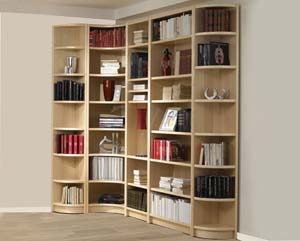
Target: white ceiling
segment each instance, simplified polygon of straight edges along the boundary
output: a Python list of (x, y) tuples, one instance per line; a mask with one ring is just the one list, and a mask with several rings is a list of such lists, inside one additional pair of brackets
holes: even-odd
[(31, 4), (44, 5), (42, 4), (49, 5), (63, 6), (76, 7), (99, 8), (112, 9), (117, 9), (126, 6), (142, 2), (148, 0), (0, 0), (0, 4), (3, 3), (7, 4), (8, 3), (13, 4), (11, 3), (20, 4)]

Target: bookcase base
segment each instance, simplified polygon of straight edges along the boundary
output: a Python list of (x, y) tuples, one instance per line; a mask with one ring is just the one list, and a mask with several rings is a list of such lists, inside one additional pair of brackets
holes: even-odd
[(141, 211), (135, 211), (131, 209), (129, 209), (131, 210), (127, 209), (127, 215), (130, 217), (136, 218), (141, 220), (147, 222), (147, 214), (145, 213), (139, 212)]
[(77, 207), (75, 206), (70, 206), (58, 205), (54, 205), (53, 208), (53, 212), (61, 213), (66, 214), (83, 214), (84, 212), (84, 207), (82, 206)]
[(150, 223), (166, 227), (172, 229), (188, 234), (190, 234), (190, 225), (183, 224), (167, 220), (163, 218), (151, 216), (150, 221)]
[(196, 237), (208, 239), (233, 239), (234, 237), (234, 232), (232, 231), (215, 231), (197, 230), (196, 228), (194, 236)]
[(124, 206), (119, 205), (107, 204), (100, 204), (98, 205), (89, 205), (89, 213), (97, 213), (101, 212), (110, 213), (120, 214), (124, 214)]

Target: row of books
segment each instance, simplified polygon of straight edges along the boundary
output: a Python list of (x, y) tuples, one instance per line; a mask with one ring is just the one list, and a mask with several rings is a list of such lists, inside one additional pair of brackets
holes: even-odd
[(180, 83), (179, 84), (175, 84), (171, 86), (164, 86), (163, 88), (162, 99), (165, 100), (175, 100), (186, 99), (190, 99), (191, 97), (191, 85), (187, 85)]
[(179, 142), (175, 140), (170, 140), (158, 138), (154, 138), (156, 139), (152, 139), (152, 143), (151, 156), (153, 159), (171, 161), (183, 161), (184, 159), (184, 149), (183, 145)]
[(54, 84), (54, 100), (58, 100), (57, 101), (61, 100), (65, 100), (80, 101), (84, 100), (84, 85), (83, 83), (79, 83), (75, 81), (71, 80), (61, 80), (63, 81), (58, 81), (55, 83)]
[(83, 135), (65, 134), (56, 134), (55, 137), (55, 153), (68, 154), (83, 154), (84, 152), (84, 137)]
[(147, 171), (145, 170), (139, 170), (135, 169), (137, 170), (133, 170), (133, 183), (137, 185), (147, 185)]
[(233, 176), (198, 176), (196, 177), (195, 178), (195, 195), (196, 197), (205, 198), (234, 198), (235, 194), (235, 177)]
[(123, 204), (124, 202), (124, 196), (121, 194), (100, 194), (98, 197), (98, 203), (113, 204)]
[(191, 72), (191, 49), (186, 49), (182, 50), (177, 50), (175, 54), (175, 64), (174, 73), (175, 75), (184, 74), (190, 74)]
[(166, 219), (171, 220), (182, 223), (189, 224), (190, 224), (190, 210), (191, 206), (189, 201), (185, 199), (177, 198), (162, 194), (154, 193), (152, 191), (151, 196), (151, 213), (152, 215), (161, 217)]
[(103, 74), (118, 74), (121, 68), (121, 63), (117, 60), (101, 60), (100, 73)]
[(62, 190), (62, 194), (61, 203), (63, 204), (67, 204), (74, 205), (83, 204), (84, 197), (83, 190), (82, 188), (79, 188), (75, 186), (64, 186)]
[(147, 210), (147, 191), (142, 189), (128, 189), (127, 196), (127, 206), (131, 208), (132, 208), (146, 212)]
[(199, 161), (199, 165), (214, 166), (220, 166), (225, 165), (225, 143), (223, 142), (221, 143), (205, 143), (201, 144), (200, 155)]
[(203, 10), (202, 15), (203, 31), (205, 32), (218, 31), (230, 31), (231, 29), (230, 23), (231, 21), (231, 13), (230, 9), (226, 8), (207, 8)]
[(157, 20), (156, 19), (153, 23), (153, 41), (168, 39), (173, 38), (180, 36), (191, 35), (192, 16), (190, 13), (186, 13), (175, 17), (171, 17), (167, 19)]
[(135, 52), (131, 54), (131, 78), (140, 78), (147, 77), (148, 75), (148, 53), (146, 52)]
[(124, 164), (124, 159), (119, 157), (93, 157), (90, 164), (90, 179), (93, 180), (104, 180), (119, 181), (123, 181), (123, 177), (124, 169), (123, 170)]
[(92, 47), (120, 47), (125, 46), (126, 38), (126, 36), (125, 27), (120, 27), (118, 28), (93, 28), (90, 30), (89, 37), (89, 46)]
[(161, 176), (160, 179), (159, 184), (159, 188), (162, 189), (176, 193), (181, 194), (190, 194), (190, 179), (186, 178), (181, 178), (167, 177)]
[(210, 42), (208, 43), (198, 44), (198, 66), (217, 65), (230, 65), (229, 56), (229, 44), (224, 42)]
[(99, 127), (102, 128), (124, 128), (125, 124), (125, 117), (123, 116), (112, 115), (106, 114), (100, 114), (99, 117)]

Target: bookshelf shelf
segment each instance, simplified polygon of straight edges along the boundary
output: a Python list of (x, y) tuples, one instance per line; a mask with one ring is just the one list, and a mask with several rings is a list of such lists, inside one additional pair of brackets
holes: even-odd
[(127, 158), (132, 159), (146, 161), (149, 159), (145, 157), (140, 157), (132, 155), (127, 155)]
[(84, 50), (85, 48), (85, 46), (58, 46), (60, 47), (56, 47), (53, 49), (58, 50)]
[(186, 136), (191, 136), (191, 133), (189, 132), (180, 132), (170, 131), (166, 131), (152, 130), (151, 132), (152, 134), (156, 134), (171, 135)]
[(116, 132), (122, 132), (127, 131), (123, 128), (89, 128), (89, 131), (103, 131), (108, 132), (106, 131), (113, 132), (111, 131)]
[(199, 165), (195, 165), (195, 168), (204, 169), (235, 169), (235, 166), (234, 165), (230, 165), (216, 166), (211, 166)]
[(216, 32), (201, 32), (195, 33), (195, 36), (206, 36), (204, 37), (209, 36), (236, 36), (237, 33), (235, 32), (224, 32), (218, 31)]
[(193, 100), (189, 99), (182, 99), (180, 100), (152, 100), (151, 103), (157, 104), (161, 104), (176, 103), (189, 103)]
[(190, 163), (182, 162), (168, 161), (162, 160), (150, 159), (151, 162), (156, 163), (160, 163), (168, 165), (171, 165), (185, 167), (191, 167), (191, 164)]
[[(232, 4), (200, 4), (131, 21), (121, 25), (97, 25), (81, 24), (61, 25), (53, 27), (53, 74), (52, 83), (57, 88), (58, 81), (67, 80), (76, 81), (84, 85), (84, 100), (80, 101), (57, 100), (52, 103), (53, 112), (52, 131), (53, 138), (52, 169), (52, 204), (54, 212), (65, 213), (116, 213), (177, 230), (202, 239), (235, 239), (237, 234), (239, 162), (239, 37), (239, 6)], [(199, 198), (201, 190), (196, 189), (201, 176), (221, 176), (230, 176), (229, 181), (236, 180), (234, 189), (236, 198)], [(152, 215), (151, 206), (156, 203), (153, 194), (167, 198), (184, 199), (178, 202), (190, 208), (188, 222), (183, 223)], [(224, 41), (228, 47), (229, 65), (219, 65), (199, 66), (198, 44)], [(191, 124), (189, 132), (164, 131), (159, 130), (166, 111), (171, 107), (191, 110)], [(221, 144), (225, 149), (224, 166), (205, 165), (199, 165), (199, 157), (206, 144)], [(72, 135), (84, 135), (84, 154), (68, 154), (60, 153), (57, 135)], [(94, 166), (99, 167), (109, 160), (122, 163), (122, 176), (115, 179), (124, 181), (103, 180), (92, 172)], [(84, 190), (84, 204), (80, 205), (61, 204), (63, 187), (71, 185)], [(191, 22), (191, 32), (185, 27), (183, 33), (189, 32), (188, 35), (165, 39), (176, 35), (156, 30), (176, 17), (175, 24), (184, 19)], [(162, 151), (166, 151), (172, 143), (185, 150), (179, 157), (186, 161), (167, 161), (154, 159), (154, 149), (159, 144)], [(215, 31), (215, 25), (211, 30), (203, 18), (208, 10), (213, 12), (217, 7), (220, 15), (230, 13), (230, 23), (223, 21), (223, 31)], [(185, 178), (191, 180), (183, 195), (158, 188), (160, 184), (169, 179), (160, 177), (174, 177), (176, 182), (185, 182)], [(99, 128), (99, 114), (119, 116), (125, 117), (125, 128)], [(120, 101), (104, 101), (103, 85), (106, 80), (113, 81), (115, 85), (121, 85)], [(208, 100), (204, 99), (203, 92), (207, 88), (230, 89), (228, 99)], [(119, 154), (106, 153), (102, 148), (99, 152), (99, 143), (105, 136), (110, 139), (118, 138)], [(132, 208), (127, 204), (135, 191), (139, 190), (146, 201), (146, 212)], [(95, 41), (103, 29), (109, 31), (120, 32), (122, 41), (107, 42)], [(124, 204), (107, 204), (97, 203), (102, 194), (119, 194), (124, 196)], [(116, 60), (111, 63), (119, 62), (122, 67), (118, 74), (101, 74), (100, 70), (106, 60)], [(171, 75), (163, 76), (161, 68), (163, 53), (166, 48), (171, 52)], [(78, 57), (78, 68), (75, 74), (64, 74), (64, 66), (68, 56)], [(176, 91), (180, 96), (173, 100), (162, 100), (171, 91), (165, 87), (175, 86), (182, 92)], [(133, 182), (139, 178), (135, 170), (140, 171), (143, 181), (147, 181), (147, 185), (137, 185)], [(135, 94), (144, 94), (146, 100), (132, 101)], [(142, 73), (134, 64), (142, 60)], [(174, 141), (163, 144), (155, 141), (158, 139)], [(191, 94), (185, 94), (186, 86), (191, 86)], [(119, 47), (89, 47), (91, 46), (121, 46)], [(140, 78), (131, 78), (134, 76), (148, 76)], [(188, 61), (181, 62), (182, 57)], [(114, 168), (111, 164), (107, 169)], [(133, 90), (139, 87), (143, 90)], [(145, 86), (133, 86), (140, 84)], [(182, 128), (177, 125), (176, 129)]]
[(125, 101), (89, 101), (89, 104), (93, 104), (106, 105), (120, 105), (125, 104)]
[(216, 100), (211, 100), (201, 99), (197, 99), (196, 98), (195, 103), (219, 103), (223, 104), (223, 103), (225, 104), (226, 103), (230, 104), (231, 102), (231, 104), (236, 103), (236, 100), (232, 99)]
[(154, 45), (155, 45), (176, 44), (188, 41), (191, 41), (192, 37), (191, 35), (186, 35), (188, 36), (183, 36), (179, 37), (166, 39), (157, 41), (152, 41), (151, 44)]
[(56, 183), (67, 184), (82, 184), (86, 181), (82, 180), (61, 180), (55, 179), (52, 181)]
[(139, 188), (143, 189), (147, 189), (147, 186), (135, 184), (133, 183), (127, 183), (128, 186)]
[(189, 199), (192, 197), (189, 195), (176, 193), (169, 191), (164, 190), (159, 188), (151, 188), (151, 191), (160, 193), (167, 194), (169, 195), (183, 198)]
[(196, 201), (205, 202), (234, 202), (237, 200), (233, 198), (202, 198), (194, 197), (195, 202)]
[(193, 76), (190, 74), (182, 74), (178, 75), (174, 75), (164, 76), (159, 76), (151, 77), (151, 80), (164, 80), (177, 79), (181, 79), (190, 78)]
[(235, 70), (236, 68), (236, 66), (224, 65), (223, 66), (219, 65), (214, 65), (209, 66), (196, 66), (195, 69), (198, 70)]
[(83, 104), (86, 102), (82, 101), (54, 101), (54, 104), (71, 104), (69, 105), (76, 104)]

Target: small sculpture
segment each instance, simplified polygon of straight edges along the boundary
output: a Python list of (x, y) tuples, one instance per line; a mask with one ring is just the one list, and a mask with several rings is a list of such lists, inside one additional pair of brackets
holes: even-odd
[(213, 89), (213, 95), (211, 96), (209, 96), (208, 91), (209, 93), (209, 88), (206, 88), (204, 92), (204, 95), (206, 99), (210, 100), (219, 99), (223, 100), (224, 99), (228, 96), (229, 92), (230, 91), (224, 88), (222, 90), (222, 95), (219, 95), (218, 93), (218, 89), (216, 88)]
[(100, 153), (109, 153), (116, 154), (120, 153), (121, 149), (122, 149), (120, 144), (119, 141), (119, 137), (118, 133), (112, 133), (112, 139), (111, 139), (106, 136), (104, 136), (102, 140), (99, 143), (99, 147)]
[(161, 63), (161, 74), (162, 76), (166, 76), (171, 75), (171, 61), (170, 57), (171, 53), (170, 53), (168, 48), (166, 48), (165, 50), (164, 48), (163, 55)]

